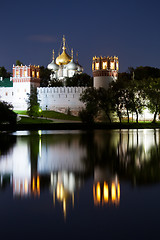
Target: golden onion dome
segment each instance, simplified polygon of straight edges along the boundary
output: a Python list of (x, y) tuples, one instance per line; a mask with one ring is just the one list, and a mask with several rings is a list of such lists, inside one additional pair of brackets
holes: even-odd
[(65, 36), (63, 36), (63, 49), (62, 47), (63, 51), (62, 54), (57, 57), (56, 60), (56, 64), (61, 65), (65, 65), (69, 63), (71, 61), (72, 57), (69, 56), (66, 52), (66, 45), (65, 47), (66, 43)]
[(68, 64), (71, 60), (72, 59), (66, 52), (64, 47), (62, 54), (57, 57), (56, 60), (56, 64), (60, 65), (64, 65)]

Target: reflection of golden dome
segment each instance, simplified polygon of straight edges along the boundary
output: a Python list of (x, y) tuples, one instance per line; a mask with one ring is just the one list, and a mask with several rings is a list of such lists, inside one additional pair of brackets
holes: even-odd
[(60, 65), (64, 65), (68, 64), (71, 60), (72, 59), (66, 52), (64, 47), (62, 54), (57, 57), (56, 60), (56, 64)]

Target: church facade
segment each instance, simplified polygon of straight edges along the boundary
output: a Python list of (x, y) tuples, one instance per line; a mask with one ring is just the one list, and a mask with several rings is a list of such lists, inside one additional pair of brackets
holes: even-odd
[[(53, 59), (51, 63), (49, 64), (48, 64), (47, 68), (52, 71), (51, 76), (50, 75), (51, 80), (55, 79), (61, 81), (63, 81), (65, 86), (65, 81), (66, 77), (72, 77), (76, 74), (81, 74), (83, 71), (83, 67), (78, 63), (78, 59), (76, 61), (76, 63), (73, 58), (73, 48), (71, 51), (71, 57), (66, 51), (66, 41), (64, 35), (63, 38), (63, 43), (62, 52), (61, 54), (59, 53), (57, 58), (55, 60), (55, 54), (53, 49)], [(78, 58), (78, 54), (77, 53), (77, 58)]]

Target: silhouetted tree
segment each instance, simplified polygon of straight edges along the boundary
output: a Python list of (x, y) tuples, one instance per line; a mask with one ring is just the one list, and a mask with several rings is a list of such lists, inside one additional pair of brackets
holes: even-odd
[(37, 93), (37, 88), (33, 87), (31, 87), (31, 90), (28, 101), (28, 106), (27, 111), (28, 115), (32, 117), (32, 116), (34, 117), (38, 117), (39, 115), (40, 104), (39, 103)]
[(93, 78), (89, 75), (85, 73), (81, 73), (83, 74), (76, 74), (72, 77), (71, 78), (67, 77), (66, 80), (66, 86), (69, 87), (92, 87), (93, 85)]
[(50, 80), (51, 70), (48, 70), (50, 69), (43, 67), (45, 66), (40, 66), (40, 86), (43, 87), (48, 87), (49, 85)]
[(12, 111), (13, 107), (12, 105), (5, 102), (0, 102), (0, 123), (9, 122), (11, 124), (16, 124), (17, 115), (16, 113)]
[(10, 78), (11, 77), (11, 73), (6, 70), (4, 66), (3, 66), (1, 67), (0, 68), (0, 77), (5, 78)]
[(16, 60), (16, 66), (19, 66), (24, 65), (20, 60)]

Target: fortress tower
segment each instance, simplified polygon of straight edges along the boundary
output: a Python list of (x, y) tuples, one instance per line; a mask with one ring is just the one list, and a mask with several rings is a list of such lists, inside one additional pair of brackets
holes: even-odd
[(118, 57), (98, 57), (94, 56), (92, 62), (92, 67), (93, 77), (94, 87), (97, 88), (103, 87), (103, 88), (107, 89), (109, 86), (110, 82), (115, 81), (116, 81), (118, 77), (119, 63)]
[(31, 88), (32, 87), (40, 87), (40, 70), (39, 66), (31, 66), (33, 65), (26, 66), (20, 65), (22, 66), (17, 66), (13, 65), (13, 90), (12, 94), (14, 103), (13, 103), (15, 108), (20, 109), (25, 109), (27, 108), (27, 104), (28, 94), (30, 94)]

